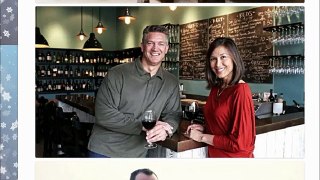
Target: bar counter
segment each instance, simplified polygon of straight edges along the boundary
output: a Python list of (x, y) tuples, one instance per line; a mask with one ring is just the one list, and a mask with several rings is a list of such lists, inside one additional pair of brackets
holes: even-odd
[[(267, 115), (256, 118), (256, 133), (257, 135), (287, 128), (304, 124), (304, 112), (297, 112), (283, 115), (275, 116), (271, 115)], [(180, 126), (176, 133), (171, 137), (162, 142), (158, 142), (158, 144), (164, 147), (171, 149), (172, 151), (179, 152), (190, 150), (206, 146), (206, 144), (201, 143), (193, 141), (193, 140), (188, 138), (184, 133), (191, 122), (183, 118), (181, 120)], [(67, 104), (87, 113), (94, 116), (94, 98), (89, 96), (83, 95), (60, 95), (56, 96), (57, 100)]]

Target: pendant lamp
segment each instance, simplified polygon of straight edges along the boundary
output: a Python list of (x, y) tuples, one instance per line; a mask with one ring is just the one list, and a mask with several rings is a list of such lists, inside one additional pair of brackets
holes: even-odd
[(118, 19), (120, 20), (124, 20), (125, 22), (125, 24), (130, 24), (131, 22), (131, 20), (135, 20), (135, 17), (131, 16), (129, 12), (129, 10), (130, 9), (126, 8), (124, 15), (119, 17)]
[(177, 8), (177, 6), (171, 5), (170, 4), (169, 8), (171, 11), (175, 11)]
[(47, 41), (43, 35), (41, 34), (40, 29), (39, 27), (36, 27), (36, 42), (35, 47), (38, 48), (48, 48), (49, 46), (48, 42)]
[(107, 29), (103, 26), (103, 25), (101, 21), (100, 6), (99, 8), (99, 21), (97, 27), (96, 25), (96, 29), (98, 33), (98, 34), (102, 34), (103, 31)]
[(78, 35), (77, 35), (81, 41), (86, 37), (86, 36), (83, 31), (83, 9), (81, 6), (81, 29)]
[(83, 47), (83, 50), (86, 51), (98, 51), (103, 50), (101, 44), (96, 38), (94, 33), (93, 32), (93, 7), (92, 9), (92, 33), (91, 31), (89, 39), (85, 42), (85, 43)]
[(37, 27), (37, 16), (36, 19), (36, 28), (35, 30), (36, 34), (36, 38), (35, 47), (38, 48), (48, 48), (49, 46), (48, 42), (47, 41), (43, 35), (41, 34), (40, 29), (41, 28)]

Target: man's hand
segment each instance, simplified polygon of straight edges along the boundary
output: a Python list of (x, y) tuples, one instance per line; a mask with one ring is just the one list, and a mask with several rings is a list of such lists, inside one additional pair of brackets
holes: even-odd
[(162, 121), (157, 121), (157, 122), (154, 128), (148, 131), (147, 132), (146, 140), (149, 142), (151, 142), (164, 141), (167, 137), (172, 135), (173, 134), (172, 129), (173, 131), (173, 127), (167, 123)]

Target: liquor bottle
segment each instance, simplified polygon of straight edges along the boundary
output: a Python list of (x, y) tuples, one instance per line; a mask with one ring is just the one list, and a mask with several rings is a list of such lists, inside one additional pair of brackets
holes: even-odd
[(52, 84), (51, 80), (49, 80), (47, 89), (48, 91), (52, 91), (53, 90), (52, 85)]
[(77, 77), (80, 77), (81, 76), (81, 72), (79, 66), (78, 66), (76, 70), (77, 73), (76, 74)]
[(52, 90), (55, 91), (57, 87), (56, 86), (56, 81), (54, 79), (52, 86)]
[(85, 63), (83, 61), (83, 57), (81, 53), (79, 57), (79, 63)]
[(75, 80), (73, 86), (74, 90), (78, 90), (79, 88), (78, 80)]
[(55, 63), (56, 63), (56, 59), (57, 61), (56, 56), (56, 55), (54, 51), (52, 57), (52, 62)]
[(270, 94), (268, 98), (269, 100), (269, 102), (274, 102), (275, 101), (275, 97), (273, 95), (273, 89), (270, 89)]
[(66, 91), (70, 91), (70, 86), (69, 81), (68, 79), (65, 85), (65, 89)]
[(39, 77), (41, 76), (41, 71), (39, 66), (36, 66), (36, 76)]
[(75, 61), (75, 57), (72, 52), (71, 54), (70, 52), (69, 59), (69, 63), (74, 63)]
[(61, 90), (61, 81), (57, 81), (56, 88), (56, 90), (59, 90), (57, 91)]
[(49, 51), (47, 52), (46, 61), (48, 62), (52, 62), (52, 57), (50, 52)]
[(89, 54), (87, 53), (85, 57), (85, 62), (83, 63), (89, 63), (90, 61)]
[(69, 57), (67, 53), (65, 53), (64, 58), (64, 63), (69, 63)]
[(72, 67), (72, 65), (69, 69), (69, 77), (74, 77), (74, 75)]
[(64, 54), (63, 62), (65, 63), (69, 63), (69, 57), (67, 53)]
[(46, 71), (44, 66), (41, 66), (40, 73), (41, 76), (44, 77), (46, 76)]
[(41, 92), (41, 83), (42, 82), (38, 81), (36, 83), (36, 90), (37, 92)]
[(38, 62), (43, 62), (44, 61), (43, 54), (40, 52), (38, 52)]
[(58, 53), (56, 57), (56, 63), (61, 63), (61, 55), (58, 51)]
[(58, 70), (56, 66), (53, 66), (52, 73), (52, 77), (57, 77), (58, 73)]
[(79, 63), (79, 56), (80, 55), (76, 54), (75, 59), (75, 63)]
[(69, 77), (69, 67), (67, 65), (64, 70), (64, 77)]
[(86, 78), (87, 77), (89, 76), (89, 72), (88, 69), (85, 69), (83, 74)]
[(50, 64), (47, 68), (47, 72), (46, 75), (47, 77), (51, 77), (52, 75), (52, 70), (50, 66)]
[(59, 65), (57, 68), (57, 77), (61, 77), (63, 72), (61, 72), (61, 67)]
[(44, 83), (42, 86), (43, 91), (48, 91), (47, 86), (47, 84), (45, 80)]

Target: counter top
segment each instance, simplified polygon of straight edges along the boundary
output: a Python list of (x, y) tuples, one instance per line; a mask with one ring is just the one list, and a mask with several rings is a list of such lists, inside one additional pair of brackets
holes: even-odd
[[(268, 115), (264, 117), (262, 116), (256, 119), (256, 133), (257, 135), (294, 126), (304, 124), (304, 112), (295, 112), (297, 113), (292, 113), (278, 116)], [(196, 142), (190, 139), (186, 135), (185, 137), (184, 133), (191, 122), (185, 119), (182, 119), (178, 130), (171, 138), (167, 138), (164, 142), (157, 142), (162, 146), (170, 149), (176, 152), (180, 152), (206, 146), (206, 144)], [(89, 97), (85, 95), (57, 95), (56, 99), (63, 102), (90, 114), (94, 115), (94, 97)]]

